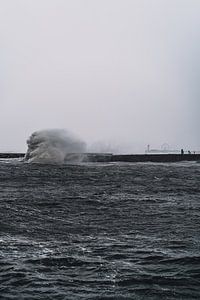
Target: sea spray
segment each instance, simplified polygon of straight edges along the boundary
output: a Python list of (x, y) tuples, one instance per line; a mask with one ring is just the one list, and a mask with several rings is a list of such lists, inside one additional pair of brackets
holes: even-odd
[(32, 134), (27, 141), (28, 149), (26, 154), (24, 160), (30, 163), (56, 164), (61, 164), (67, 161), (74, 160), (80, 160), (82, 155), (85, 151), (86, 147), (85, 143), (77, 138), (66, 130), (62, 129), (51, 129), (47, 130), (36, 131)]

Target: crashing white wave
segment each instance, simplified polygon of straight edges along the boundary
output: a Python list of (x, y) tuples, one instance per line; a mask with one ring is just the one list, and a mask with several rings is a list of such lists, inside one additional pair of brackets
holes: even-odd
[(27, 141), (28, 149), (26, 154), (24, 160), (30, 163), (56, 164), (61, 164), (68, 160), (76, 159), (76, 160), (81, 158), (81, 154), (85, 152), (86, 147), (85, 143), (80, 140), (67, 131), (63, 129), (52, 129), (46, 130), (37, 131), (32, 134)]

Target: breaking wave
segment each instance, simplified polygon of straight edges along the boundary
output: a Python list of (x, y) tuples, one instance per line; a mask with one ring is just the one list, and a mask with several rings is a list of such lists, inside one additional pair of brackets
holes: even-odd
[(62, 129), (52, 129), (46, 130), (37, 131), (32, 134), (27, 141), (28, 148), (24, 160), (30, 163), (56, 164), (61, 164), (67, 161), (81, 160), (81, 154), (85, 152), (86, 144), (82, 141), (75, 137), (70, 133), (66, 130)]

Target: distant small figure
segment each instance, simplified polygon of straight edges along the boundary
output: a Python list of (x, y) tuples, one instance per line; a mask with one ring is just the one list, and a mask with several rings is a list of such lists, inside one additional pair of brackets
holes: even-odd
[(181, 150), (181, 155), (185, 154), (184, 153), (184, 150), (182, 148)]
[(195, 150), (193, 153), (196, 154)]
[(191, 154), (191, 151), (189, 149), (188, 154)]

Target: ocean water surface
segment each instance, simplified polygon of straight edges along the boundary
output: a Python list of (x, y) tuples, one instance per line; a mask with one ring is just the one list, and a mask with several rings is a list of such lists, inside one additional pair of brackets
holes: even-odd
[(51, 165), (32, 165), (13, 160), (0, 160), (0, 299), (64, 299), (68, 300), (95, 299), (200, 299), (200, 163), (173, 163), (169, 164), (137, 163), (83, 164), (55, 166)]

